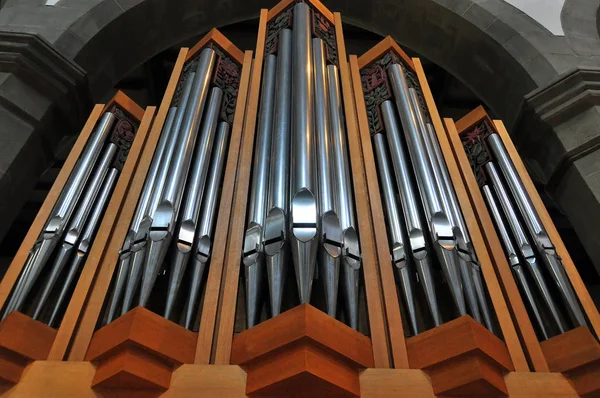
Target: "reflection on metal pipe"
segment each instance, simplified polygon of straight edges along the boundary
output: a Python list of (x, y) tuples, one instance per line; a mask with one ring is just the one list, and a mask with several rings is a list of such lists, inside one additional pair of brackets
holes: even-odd
[(244, 239), (243, 258), (245, 280), (247, 325), (249, 329), (258, 323), (260, 314), (262, 285), (264, 277), (264, 255), (262, 246), (263, 230), (266, 213), (266, 201), (269, 178), (270, 151), (275, 89), (275, 77), (278, 58), (274, 55), (269, 55), (265, 58), (263, 74), (263, 83), (261, 93), (261, 99), (253, 166), (253, 178), (248, 207), (248, 225)]
[(290, 129), (291, 107), (291, 45), (292, 31), (284, 28), (279, 34), (277, 56), (278, 60), (276, 74), (274, 114), (271, 149), (270, 179), (268, 193), (268, 211), (265, 219), (264, 238), (263, 243), (270, 295), (271, 313), (273, 317), (279, 315), (281, 310), (284, 286), (287, 272), (287, 264), (289, 256), (288, 235), (289, 190)]
[(33, 315), (33, 319), (39, 319), (43, 308), (70, 257), (78, 244), (87, 220), (110, 166), (117, 151), (117, 146), (111, 142), (106, 148), (103, 153), (92, 177), (88, 185), (85, 189), (85, 193), (68, 227), (61, 246), (59, 249), (49, 275), (44, 285), (42, 293), (36, 304)]
[(313, 38), (312, 47), (314, 78), (314, 106), (316, 145), (317, 149), (317, 165), (318, 197), (321, 232), (319, 252), (319, 276), (322, 281), (325, 294), (326, 311), (331, 317), (336, 318), (339, 277), (342, 243), (342, 233), (338, 216), (334, 204), (334, 197), (339, 197), (339, 192), (334, 191), (334, 182), (332, 176), (332, 166), (331, 137), (329, 119), (329, 110), (327, 78), (324, 42), (319, 38)]
[(518, 247), (520, 252), (540, 294), (553, 319), (555, 324), (561, 333), (564, 333), (567, 329), (565, 322), (548, 288), (534, 252), (529, 240), (513, 206), (511, 200), (502, 180), (495, 166), (491, 161), (483, 166), (487, 176), (498, 198)]
[(52, 327), (58, 327), (58, 317), (62, 310), (67, 299), (68, 293), (72, 288), (77, 276), (81, 272), (81, 268), (91, 247), (94, 236), (99, 226), (105, 208), (108, 203), (119, 174), (117, 169), (111, 168), (103, 183), (102, 187), (95, 202), (83, 232), (72, 261), (69, 268), (56, 302), (53, 307), (48, 325)]
[(420, 283), (424, 291), (428, 306), (435, 326), (442, 325), (442, 319), (437, 300), (437, 296), (434, 284), (431, 261), (432, 257), (431, 250), (425, 238), (425, 229), (422, 224), (420, 207), (417, 202), (419, 196), (417, 190), (414, 186), (409, 168), (409, 159), (404, 148), (404, 144), (394, 107), (390, 101), (385, 101), (381, 106), (386, 134), (396, 178), (401, 205), (408, 235), (408, 247), (418, 272)]
[[(147, 253), (145, 261), (139, 302), (141, 306), (146, 306), (173, 236), (186, 179), (188, 173), (197, 136), (198, 127), (202, 118), (205, 102), (208, 95), (209, 84), (216, 57), (214, 51), (208, 47), (201, 51), (192, 90), (193, 94), (187, 104), (181, 130), (169, 168), (167, 183), (161, 196), (161, 200), (155, 212), (150, 229)], [(221, 90), (217, 87), (213, 87), (213, 93)]]
[[(141, 281), (149, 236), (148, 236), (155, 212), (161, 200), (169, 174), (169, 167), (177, 144), (183, 131), (181, 127), (190, 99), (192, 89), (197, 72), (191, 71), (183, 84), (183, 89), (174, 118), (172, 126), (165, 125), (162, 134), (168, 134), (167, 146), (162, 157), (158, 158), (158, 153), (153, 160), (159, 162), (159, 167), (155, 180), (151, 186), (150, 200), (147, 207), (143, 212), (143, 218), (132, 243), (128, 260), (126, 283), (121, 309), (121, 316), (133, 308), (133, 302)], [(121, 269), (119, 268), (118, 278)]]
[(52, 216), (46, 223), (39, 242), (32, 250), (7, 304), (3, 315), (4, 319), (10, 312), (21, 309), (28, 295), (58, 243), (73, 213), (98, 157), (115, 121), (115, 115), (110, 112), (106, 112), (99, 121), (75, 168), (63, 190), (52, 212)]
[[(463, 219), (462, 215), (439, 145), (437, 138), (430, 123), (425, 124), (420, 112), (417, 112), (417, 118), (423, 134), (423, 141), (431, 163), (435, 181), (436, 181), (441, 197), (443, 208), (447, 215), (454, 232), (457, 244), (456, 248), (459, 255), (459, 269), (467, 302), (471, 311), (473, 318), (481, 324), (483, 321), (479, 308), (479, 302), (486, 304), (485, 297), (476, 298), (476, 291), (473, 279), (472, 267), (477, 265), (476, 256), (472, 247), (466, 226)], [(411, 89), (410, 91), (412, 104), (415, 109), (419, 107), (416, 92)]]
[(210, 158), (213, 147), (223, 95), (221, 89), (214, 89), (207, 105), (204, 118), (198, 133), (199, 137), (195, 147), (195, 151), (191, 167), (190, 175), (185, 183), (186, 196), (183, 202), (181, 216), (179, 220), (170, 268), (169, 282), (164, 317), (170, 319), (188, 261), (195, 246), (197, 225), (202, 203), (205, 185), (209, 171)]
[[(143, 219), (149, 211), (150, 204), (152, 200), (153, 191), (163, 160), (171, 142), (174, 130), (173, 126), (178, 107), (171, 107), (168, 112), (165, 124), (158, 144), (155, 150), (150, 168), (146, 177), (140, 198), (137, 205), (129, 230), (122, 248), (119, 253), (119, 259), (112, 290), (109, 300), (106, 321), (108, 323), (115, 319), (123, 294), (132, 257), (132, 246), (134, 243)], [(146, 234), (144, 232), (144, 243)]]
[(392, 262), (397, 269), (406, 310), (413, 335), (417, 335), (419, 332), (417, 322), (417, 314), (415, 302), (415, 293), (413, 280), (412, 263), (408, 260), (403, 238), (403, 230), (402, 221), (399, 214), (394, 185), (394, 181), (387, 152), (387, 146), (383, 134), (376, 134), (373, 139), (377, 161), (378, 171), (383, 200), (384, 205), (392, 256)]
[(487, 142), (506, 180), (538, 250), (562, 297), (572, 322), (577, 326), (586, 326), (587, 324), (572, 287), (565, 272), (564, 267), (556, 250), (548, 235), (530, 198), (517, 174), (517, 172), (498, 134), (494, 133), (487, 138)]
[(525, 298), (525, 300), (537, 323), (537, 325), (544, 339), (550, 338), (547, 332), (540, 312), (535, 301), (533, 294), (526, 279), (525, 274), (516, 250), (513, 245), (508, 229), (502, 217), (498, 203), (489, 185), (484, 185), (482, 188), (483, 194), (495, 222), (496, 227), (500, 235), (509, 264), (513, 272), (518, 286)]
[(213, 240), (213, 234), (218, 206), (219, 195), (225, 167), (229, 136), (229, 124), (225, 122), (220, 122), (218, 128), (212, 153), (210, 165), (209, 169), (210, 173), (206, 184), (198, 230), (198, 238), (196, 253), (192, 263), (192, 274), (190, 282), (190, 288), (187, 300), (187, 306), (184, 324), (186, 328), (191, 330), (195, 317), (198, 312), (197, 302), (204, 273), (211, 256), (211, 252)]
[(293, 155), (292, 160), (291, 204), (290, 208), (291, 218), (291, 228), (290, 241), (298, 288), (301, 303), (308, 303), (310, 299), (318, 246), (316, 188), (314, 167), (315, 163), (315, 140), (313, 126), (313, 71), (311, 59), (311, 31), (310, 10), (308, 5), (304, 3), (297, 3), (293, 9), (292, 66), (292, 95), (293, 101), (291, 130)]
[(466, 315), (466, 307), (460, 277), (458, 271), (458, 256), (456, 252), (456, 238), (447, 214), (443, 210), (439, 192), (436, 185), (431, 165), (427, 158), (426, 151), (422, 139), (423, 132), (419, 130), (419, 126), (416, 114), (419, 109), (414, 109), (411, 103), (408, 84), (402, 66), (398, 64), (393, 64), (387, 69), (390, 76), (398, 110), (404, 131), (410, 156), (414, 167), (423, 204), (430, 228), (433, 244), (450, 290), (455, 305), (460, 315)]
[(342, 232), (342, 250), (341, 275), (346, 311), (346, 318), (350, 327), (358, 329), (358, 312), (360, 267), (361, 263), (359, 242), (356, 225), (354, 200), (352, 188), (348, 149), (338, 71), (336, 65), (327, 65), (327, 75), (329, 94), (329, 103), (333, 175), (333, 182), (336, 194), (335, 201), (335, 206), (339, 219)]

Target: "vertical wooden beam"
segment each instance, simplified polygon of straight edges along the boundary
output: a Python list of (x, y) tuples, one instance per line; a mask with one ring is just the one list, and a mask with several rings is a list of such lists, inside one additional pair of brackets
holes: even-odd
[[(387, 330), (395, 337), (391, 344), (392, 357), (395, 363), (402, 364), (403, 359), (407, 359), (405, 342), (403, 338), (403, 328), (390, 257), (389, 246), (387, 250), (387, 255), (382, 258), (376, 247), (373, 228), (374, 224), (372, 214), (366, 176), (366, 167), (374, 169), (374, 163), (365, 164), (359, 131), (359, 127), (356, 108), (361, 106), (355, 103), (355, 95), (354, 90), (358, 90), (362, 99), (362, 86), (353, 89), (352, 79), (347, 59), (340, 13), (335, 12), (334, 17), (344, 106), (350, 159), (351, 163), (356, 210), (359, 222), (358, 228), (360, 236), (362, 260), (368, 310), (375, 367), (382, 368), (390, 367), (390, 347)], [(387, 317), (385, 309), (389, 313)], [(377, 179), (375, 174), (375, 184)], [(398, 335), (402, 336), (399, 340)]]
[(104, 104), (98, 104), (93, 109), (78, 137), (61, 170), (40, 209), (25, 238), (21, 244), (6, 273), (0, 284), (0, 308), (3, 308), (6, 301), (24, 266), (29, 254), (46, 223), (54, 206), (86, 144), (97, 122), (102, 114), (104, 108)]
[(232, 221), (230, 225), (229, 243), (225, 251), (225, 277), (219, 307), (214, 364), (225, 365), (230, 363), (235, 313), (236, 309), (242, 251), (243, 236), (245, 228), (246, 209), (251, 172), (256, 122), (259, 103), (261, 79), (267, 24), (267, 9), (261, 9), (255, 57), (253, 64), (249, 89), (240, 157), (236, 181), (235, 193), (233, 201), (233, 210)]
[(124, 203), (117, 217), (117, 223), (103, 253), (97, 253), (99, 264), (97, 276), (79, 322), (68, 357), (69, 361), (83, 361), (99, 318), (102, 307), (109, 289), (113, 274), (118, 260), (118, 256), (129, 227), (152, 160), (155, 149), (182, 71), (188, 49), (181, 49), (155, 120), (150, 132), (134, 176), (128, 190), (123, 193)]
[[(534, 370), (540, 372), (550, 372), (549, 368), (523, 302), (507, 259), (484, 199), (476, 180), (455, 125), (452, 119), (444, 119), (447, 133), (456, 161), (459, 166), (463, 181), (466, 186), (470, 200), (472, 206), (481, 231), (485, 231), (484, 240), (494, 268), (503, 288), (504, 296), (510, 307), (511, 313), (526, 351), (528, 355)], [(517, 371), (521, 371), (520, 367), (515, 366)]]
[(85, 262), (80, 276), (61, 323), (49, 355), (48, 360), (62, 360), (65, 356), (90, 291), (91, 286), (99, 268), (101, 259), (106, 251), (108, 241), (116, 226), (116, 220), (122, 208), (125, 204), (124, 197), (132, 182), (133, 176), (141, 158), (141, 154), (146, 142), (155, 111), (155, 107), (148, 107), (142, 118), (134, 141), (130, 149), (128, 156), (103, 216), (102, 222), (94, 239), (91, 250)]
[(217, 310), (221, 286), (228, 235), (231, 220), (232, 206), (239, 156), (245, 112), (246, 103), (252, 66), (252, 51), (246, 51), (244, 56), (237, 102), (230, 140), (226, 167), (223, 182), (218, 217), (214, 235), (212, 254), (201, 314), (200, 326), (194, 364), (210, 364), (213, 340), (217, 315)]
[[(388, 239), (387, 235), (376, 166), (367, 117), (363, 91), (357, 57), (350, 54), (349, 61), (350, 71), (353, 87), (359, 138), (356, 140), (361, 144), (365, 176), (365, 186), (368, 192), (371, 214), (373, 233), (380, 271), (386, 268), (391, 271), (392, 266)], [(391, 365), (396, 368), (409, 368), (408, 357), (395, 281), (393, 274), (391, 278), (380, 278), (384, 291), (388, 293), (385, 297), (387, 324), (393, 363)], [(361, 235), (361, 242), (364, 251), (364, 239)], [(380, 366), (376, 363), (376, 367), (390, 367), (388, 366)]]
[(526, 359), (505, 301), (482, 236), (462, 180), (440, 117), (432, 95), (421, 63), (418, 58), (413, 58), (415, 69), (430, 116), (440, 144), (441, 149), (457, 195), (465, 221), (479, 260), (486, 285), (509, 352), (515, 369), (519, 371), (527, 371), (528, 367)]
[(501, 138), (507, 151), (511, 158), (519, 176), (523, 183), (543, 224), (561, 259), (570, 281), (576, 293), (596, 335), (600, 337), (600, 315), (563, 242), (529, 175), (524, 164), (515, 147), (502, 121), (498, 120), (494, 120), (495, 127)]

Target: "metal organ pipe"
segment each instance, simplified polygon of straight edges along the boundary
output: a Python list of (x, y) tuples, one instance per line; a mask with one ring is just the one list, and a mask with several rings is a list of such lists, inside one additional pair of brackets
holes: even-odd
[(63, 190), (41, 235), (40, 240), (31, 251), (5, 308), (3, 319), (11, 312), (21, 310), (24, 303), (34, 284), (37, 280), (57, 245), (76, 207), (87, 182), (116, 118), (112, 112), (106, 112), (101, 118)]
[(573, 324), (577, 326), (586, 326), (587, 322), (571, 285), (565, 272), (564, 267), (549, 236), (543, 225), (535, 208), (520, 179), (499, 135), (495, 133), (486, 138), (488, 145), (505, 178), (530, 233), (546, 267), (550, 273), (562, 297)]
[(48, 323), (52, 327), (58, 327), (57, 323), (60, 312), (63, 308), (69, 292), (72, 288), (77, 275), (78, 275), (91, 247), (92, 241), (101, 221), (104, 210), (110, 199), (110, 196), (116, 184), (119, 174), (117, 169), (111, 167), (104, 181), (81, 237), (72, 261), (68, 270), (56, 302), (53, 307)]
[[(161, 196), (161, 201), (155, 211), (149, 234), (149, 239), (139, 300), (141, 306), (146, 306), (174, 233), (175, 226), (182, 198), (184, 188), (197, 136), (197, 132), (203, 112), (206, 99), (208, 95), (209, 85), (216, 57), (213, 49), (205, 47), (201, 52), (192, 90), (192, 94), (186, 108), (180, 135), (177, 141), (175, 150), (169, 166), (168, 179)], [(216, 86), (212, 91), (219, 90)]]
[(527, 268), (531, 275), (544, 303), (548, 309), (553, 320), (558, 330), (562, 333), (568, 329), (562, 316), (549, 290), (535, 255), (531, 244), (519, 219), (511, 201), (509, 194), (504, 184), (496, 167), (492, 162), (488, 162), (484, 167), (485, 173), (499, 200), (502, 209), (508, 221), (510, 229), (515, 240), (518, 248)]
[(422, 139), (423, 132), (419, 128), (416, 112), (411, 103), (409, 89), (403, 69), (399, 64), (393, 64), (387, 69), (390, 77), (397, 107), (405, 134), (408, 148), (415, 172), (423, 204), (430, 228), (433, 244), (457, 309), (460, 315), (466, 315), (466, 309), (463, 291), (458, 268), (458, 256), (456, 252), (456, 238), (448, 217), (442, 206), (440, 195), (434, 177), (431, 165), (427, 157), (425, 148)]
[(192, 271), (190, 285), (184, 324), (186, 328), (191, 330), (194, 322), (195, 316), (198, 312), (197, 302), (204, 273), (211, 256), (212, 243), (214, 239), (213, 235), (218, 207), (219, 191), (222, 182), (225, 166), (230, 130), (230, 125), (226, 122), (219, 122), (214, 145), (212, 149), (212, 154), (209, 169), (210, 171), (204, 192), (202, 210), (198, 228), (195, 258), (193, 256)]
[(313, 123), (314, 112), (313, 103), (313, 70), (311, 56), (311, 32), (310, 9), (306, 3), (297, 3), (293, 9), (292, 60), (292, 96), (293, 100), (291, 124), (292, 150), (293, 151), (291, 173), (291, 228), (290, 241), (298, 288), (301, 303), (309, 303), (315, 270), (318, 245), (318, 236), (316, 190), (317, 186), (315, 172), (315, 137)]
[(539, 329), (544, 339), (548, 339), (549, 335), (546, 329), (540, 312), (526, 278), (524, 270), (522, 266), (516, 250), (513, 244), (507, 227), (502, 217), (500, 208), (490, 186), (485, 184), (482, 188), (485, 199), (500, 235), (509, 263), (515, 277), (516, 282), (524, 296), (527, 304), (533, 314)]
[[(121, 316), (132, 308), (135, 295), (138, 290), (144, 269), (144, 264), (149, 238), (148, 233), (153, 222), (154, 214), (160, 202), (169, 174), (169, 166), (181, 133), (181, 128), (186, 109), (191, 96), (192, 87), (195, 80), (196, 72), (191, 71), (185, 80), (175, 115), (171, 126), (166, 124), (162, 134), (168, 134), (167, 147), (160, 158), (157, 152), (152, 160), (158, 162), (158, 172), (154, 181), (147, 180), (146, 183), (152, 184), (147, 188), (151, 190), (150, 199), (146, 208), (141, 210), (144, 215), (130, 250), (131, 254), (128, 260), (129, 264), (126, 279), (127, 280), (121, 308)], [(120, 285), (115, 284), (115, 289)]]
[(389, 236), (393, 263), (396, 268), (401, 284), (402, 295), (408, 315), (408, 320), (414, 335), (419, 333), (417, 321), (417, 313), (415, 299), (416, 292), (414, 288), (412, 266), (411, 262), (407, 257), (408, 251), (404, 243), (402, 220), (399, 213), (394, 186), (394, 179), (387, 152), (387, 145), (382, 133), (378, 133), (373, 138), (374, 146), (378, 169), (381, 189), (387, 223), (387, 230)]
[(275, 90), (275, 78), (278, 58), (274, 55), (268, 55), (265, 59), (264, 65), (260, 107), (253, 167), (253, 179), (248, 206), (248, 225), (244, 241), (243, 261), (245, 274), (247, 327), (251, 327), (259, 322), (262, 284), (264, 277), (264, 255), (262, 245), (264, 222), (265, 224), (267, 190), (269, 179), (269, 172), (271, 137)]
[(182, 210), (177, 233), (170, 267), (169, 284), (164, 316), (168, 320), (171, 316), (188, 261), (193, 251), (205, 186), (209, 171), (210, 158), (217, 127), (219, 114), (221, 109), (223, 94), (221, 88), (213, 88), (200, 129), (198, 133), (199, 137), (196, 144), (190, 174), (185, 184), (186, 194), (182, 204)]
[[(442, 325), (442, 319), (438, 304), (432, 271), (432, 253), (425, 236), (427, 232), (421, 221), (421, 211), (418, 202), (419, 195), (417, 188), (413, 184), (409, 163), (409, 159), (404, 148), (404, 143), (395, 111), (391, 101), (386, 101), (381, 104), (382, 114), (396, 180), (401, 204), (408, 235), (408, 244), (412, 258), (415, 264), (427, 301), (429, 311), (432, 316), (434, 326)], [(395, 265), (403, 258), (399, 252), (398, 256), (393, 254)]]
[(289, 256), (288, 236), (289, 198), (289, 186), (290, 136), (291, 106), (291, 47), (292, 31), (284, 28), (279, 34), (278, 41), (276, 81), (273, 128), (271, 146), (271, 158), (268, 195), (268, 211), (265, 219), (264, 238), (264, 249), (269, 288), (272, 316), (277, 316), (281, 311), (285, 280), (287, 272), (286, 264)]
[(340, 271), (345, 303), (347, 319), (350, 327), (358, 329), (358, 312), (360, 269), (361, 262), (360, 253), (360, 245), (356, 227), (354, 198), (352, 188), (347, 139), (343, 113), (339, 79), (337, 65), (327, 65), (327, 74), (329, 101), (331, 153), (334, 191), (335, 191), (334, 203), (339, 219), (342, 236), (342, 259)]
[(332, 155), (330, 127), (327, 77), (324, 42), (318, 38), (312, 38), (314, 82), (314, 108), (317, 157), (318, 203), (320, 219), (321, 244), (319, 250), (319, 276), (323, 283), (327, 313), (332, 317), (336, 317), (340, 265), (342, 242), (342, 233), (338, 216), (334, 204), (334, 197), (340, 194), (334, 191), (334, 182), (332, 176)]
[(63, 270), (80, 240), (82, 233), (91, 210), (112, 162), (117, 151), (117, 146), (111, 142), (104, 151), (101, 157), (89, 184), (86, 188), (82, 199), (68, 227), (61, 246), (58, 250), (55, 260), (51, 268), (50, 273), (43, 288), (42, 293), (36, 304), (34, 312), (33, 319), (39, 319), (43, 308)]

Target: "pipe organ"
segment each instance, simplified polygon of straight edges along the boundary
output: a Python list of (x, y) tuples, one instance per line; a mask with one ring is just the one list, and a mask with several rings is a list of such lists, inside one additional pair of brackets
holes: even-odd
[(316, 0), (284, 0), (261, 13), (255, 51), (243, 52), (214, 28), (192, 48), (181, 48), (161, 104), (143, 110), (123, 93), (94, 108), (37, 217), (0, 285), (0, 394), (7, 397), (112, 395), (237, 397), (524, 396), (595, 396), (599, 393), (600, 317), (501, 120), (493, 120), (481, 106), (458, 121), (440, 117), (419, 58), (410, 58), (390, 36), (359, 57), (346, 54), (341, 17)]

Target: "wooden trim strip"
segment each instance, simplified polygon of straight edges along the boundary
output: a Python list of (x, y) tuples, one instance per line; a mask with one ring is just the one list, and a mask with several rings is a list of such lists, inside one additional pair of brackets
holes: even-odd
[(114, 232), (117, 218), (124, 204), (124, 197), (131, 184), (134, 173), (140, 160), (140, 155), (146, 142), (155, 111), (155, 107), (148, 107), (142, 119), (124, 166), (105, 212), (99, 229), (94, 240), (93, 244), (65, 313), (49, 355), (48, 360), (63, 360), (80, 317), (94, 279), (97, 273), (102, 258), (106, 250), (106, 245), (110, 236)]
[(255, 57), (253, 62), (242, 142), (242, 148), (238, 165), (235, 192), (233, 203), (233, 214), (225, 257), (225, 278), (221, 296), (217, 326), (216, 346), (214, 363), (220, 365), (228, 365), (230, 361), (238, 289), (243, 238), (245, 228), (246, 210), (251, 173), (255, 132), (259, 102), (267, 22), (267, 9), (261, 10)]
[(201, 49), (205, 46), (208, 42), (213, 41), (221, 47), (238, 62), (243, 65), (244, 59), (244, 53), (237, 47), (225, 36), (217, 29), (213, 28), (194, 46), (189, 50), (186, 60), (186, 62), (190, 59)]
[[(471, 204), (475, 212), (475, 217), (478, 222), (480, 230), (485, 232), (484, 240), (497, 275), (501, 282), (501, 286), (513, 318), (516, 323), (521, 340), (528, 355), (534, 370), (540, 372), (550, 372), (549, 368), (534, 330), (507, 260), (492, 219), (465, 152), (459, 134), (452, 119), (444, 119), (448, 136), (456, 161), (459, 166), (463, 181), (467, 188)], [(516, 371), (523, 371), (519, 366)]]
[[(369, 188), (372, 184), (367, 184), (367, 175), (375, 173), (374, 162), (365, 163), (361, 138), (361, 133), (355, 107), (360, 107), (364, 102), (357, 104), (354, 89), (362, 96), (362, 86), (353, 88), (351, 73), (347, 60), (341, 16), (338, 12), (334, 14), (345, 116), (356, 209), (361, 245), (363, 269), (374, 359), (376, 367), (390, 368), (390, 347), (388, 341), (388, 332), (393, 338), (391, 350), (394, 363), (402, 364), (403, 359), (407, 360), (406, 347), (403, 336), (403, 328), (392, 266), (390, 259), (389, 246), (386, 255), (382, 258), (372, 226), (377, 229), (372, 212), (371, 198)], [(374, 182), (378, 183), (376, 173)], [(383, 227), (385, 232), (385, 224), (378, 224)]]
[(511, 139), (502, 121), (498, 120), (494, 120), (495, 127), (500, 136), (527, 191), (542, 222), (546, 229), (551, 240), (555, 246), (557, 253), (561, 258), (570, 281), (576, 293), (596, 335), (600, 337), (600, 315), (565, 246), (556, 228), (535, 187), (528, 172)]
[[(296, 0), (282, 0), (269, 10), (267, 16), (267, 22), (274, 18), (291, 4)], [(334, 23), (334, 14), (322, 3), (318, 0), (306, 0), (306, 2), (311, 4), (315, 8), (323, 14), (330, 22)]]
[(452, 180), (474, 246), (481, 265), (485, 282), (508, 349), (512, 359), (514, 367), (520, 371), (528, 371), (527, 362), (500, 287), (493, 268), (472, 208), (463, 183), (447, 137), (421, 63), (418, 58), (413, 58), (415, 69), (422, 91), (427, 106)]
[(5, 275), (0, 284), (0, 308), (3, 308), (6, 301), (24, 266), (29, 254), (46, 223), (50, 214), (68, 179), (88, 140), (103, 112), (104, 104), (99, 104), (94, 107), (65, 162), (28, 232), (25, 238), (22, 242)]
[(210, 264), (202, 311), (194, 364), (210, 364), (213, 340), (217, 315), (217, 311), (222, 281), (226, 248), (231, 221), (232, 205), (236, 180), (235, 180), (238, 164), (247, 97), (252, 66), (252, 51), (246, 51), (243, 64), (235, 114), (232, 128), (226, 167), (223, 182), (217, 224), (215, 229), (211, 263)]
[(473, 127), (484, 119), (487, 119), (490, 123), (490, 127), (494, 126), (493, 125), (492, 121), (482, 106), (480, 105), (472, 111), (459, 120), (454, 123), (459, 134)]
[[(346, 112), (346, 120), (356, 203), (356, 211), (365, 215), (359, 226), (367, 300), (373, 345), (373, 354), (376, 368), (387, 368), (391, 367), (408, 368), (408, 357), (404, 332), (390, 255), (377, 176), (364, 98), (356, 56), (350, 55), (350, 65), (340, 62), (340, 72)], [(387, 329), (382, 333), (378, 330), (379, 324)], [(390, 339), (384, 343), (377, 341), (383, 337)], [(335, 26), (341, 30), (341, 21)], [(340, 56), (340, 60), (346, 59), (344, 48), (344, 57)], [(385, 316), (385, 319), (379, 320), (379, 316)], [(369, 225), (364, 220), (370, 220)], [(391, 350), (391, 362), (389, 356)]]
[(154, 152), (183, 68), (188, 49), (183, 47), (180, 51), (165, 93), (149, 135), (134, 176), (128, 190), (123, 195), (123, 205), (117, 217), (117, 222), (109, 241), (105, 248), (104, 253), (100, 253), (99, 268), (97, 275), (79, 323), (68, 358), (71, 361), (83, 361), (90, 343), (105, 299), (109, 289), (112, 278), (118, 259), (118, 254), (130, 225)]
[(113, 104), (117, 104), (125, 111), (139, 121), (143, 119), (145, 112), (143, 108), (141, 107), (128, 96), (123, 92), (119, 90), (108, 103), (104, 108), (104, 111), (108, 110)]
[(414, 70), (415, 68), (413, 62), (397, 43), (390, 37), (392, 36), (388, 36), (380, 42), (358, 58), (358, 66), (359, 70), (367, 66), (374, 61), (378, 59), (384, 54), (390, 50), (395, 51), (403, 60), (406, 64)]

